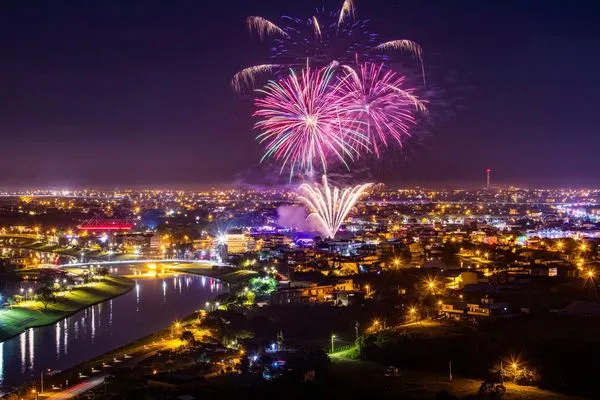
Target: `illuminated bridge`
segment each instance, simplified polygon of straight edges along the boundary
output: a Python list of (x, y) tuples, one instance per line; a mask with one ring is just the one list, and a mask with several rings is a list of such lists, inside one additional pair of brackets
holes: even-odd
[(83, 223), (78, 226), (78, 229), (86, 231), (129, 231), (135, 228), (135, 223), (133, 220), (125, 219), (111, 219), (97, 218), (93, 218), (83, 222)]
[(207, 266), (211, 266), (215, 265), (222, 266), (226, 266), (226, 264), (204, 260), (171, 259), (133, 259), (129, 260), (103, 261), (96, 261), (72, 263), (67, 263), (59, 265), (59, 267), (86, 267), (92, 265), (98, 266), (103, 265), (125, 265), (129, 264), (152, 263), (160, 264), (175, 263), (200, 264), (203, 264)]

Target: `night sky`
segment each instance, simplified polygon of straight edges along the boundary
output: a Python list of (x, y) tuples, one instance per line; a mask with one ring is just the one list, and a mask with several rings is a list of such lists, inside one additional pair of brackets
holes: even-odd
[[(244, 19), (248, 15), (260, 15), (276, 20), (284, 14), (308, 18), (323, 1), (254, 0), (250, 1), (6, 1), (0, 7), (0, 183), (2, 187), (163, 186), (196, 186), (243, 181), (258, 164), (262, 149), (254, 142), (250, 100), (234, 96), (228, 82), (241, 67), (268, 61), (268, 47), (248, 35)], [(483, 168), (491, 167), (496, 182), (541, 186), (599, 185), (597, 154), (600, 147), (598, 97), (600, 90), (600, 28), (597, 2), (546, 0), (451, 1), (403, 0), (356, 0), (358, 18), (369, 18), (371, 29), (391, 38), (409, 38), (422, 44), (431, 87), (436, 89), (436, 123), (407, 154), (393, 155), (372, 172), (374, 178), (390, 183), (443, 185), (483, 183)], [(337, 9), (341, 1), (324, 1), (327, 8)]]

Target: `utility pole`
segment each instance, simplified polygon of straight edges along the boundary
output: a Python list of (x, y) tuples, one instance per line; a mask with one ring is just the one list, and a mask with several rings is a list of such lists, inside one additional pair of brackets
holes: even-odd
[(40, 373), (41, 381), (40, 389), (40, 393), (43, 393), (44, 391), (44, 370), (42, 369)]
[(486, 189), (490, 189), (490, 183), (491, 171), (493, 171), (489, 168), (488, 168), (485, 170), (486, 174)]
[(450, 360), (449, 363), (449, 380), (451, 383), (453, 379), (452, 372), (452, 365)]
[(358, 342), (359, 336), (359, 323), (357, 320), (355, 323), (355, 332), (356, 342)]

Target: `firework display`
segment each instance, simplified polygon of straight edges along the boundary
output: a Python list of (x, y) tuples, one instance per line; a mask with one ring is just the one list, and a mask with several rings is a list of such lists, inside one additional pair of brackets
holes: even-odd
[(422, 50), (418, 44), (409, 40), (383, 40), (379, 35), (368, 30), (366, 21), (356, 20), (354, 0), (345, 0), (337, 13), (318, 12), (306, 20), (290, 17), (282, 17), (283, 23), (279, 25), (263, 17), (253, 16), (247, 18), (249, 30), (261, 39), (271, 41), (272, 59), (271, 63), (247, 67), (236, 74), (231, 82), (236, 91), (255, 86), (258, 76), (271, 74), (271, 79), (264, 87), (255, 90), (255, 111), (257, 139), (265, 148), (261, 161), (271, 158), (281, 163), (280, 173), (289, 168), (290, 182), (296, 173), (312, 180), (318, 174), (322, 174), (322, 184), (303, 183), (299, 188), (300, 200), (311, 210), (309, 217), (317, 222), (324, 236), (333, 238), (359, 198), (372, 184), (343, 188), (330, 186), (326, 175), (332, 165), (340, 164), (350, 171), (350, 163), (364, 156), (373, 155), (378, 158), (385, 149), (394, 144), (402, 146), (417, 120), (417, 113), (426, 112), (425, 102), (415, 94), (416, 90), (408, 85), (406, 77), (390, 68), (388, 51), (407, 51), (419, 60), (422, 69)]
[(322, 234), (329, 238), (333, 239), (344, 221), (359, 199), (372, 184), (368, 183), (341, 189), (337, 187), (329, 185), (327, 177), (323, 175), (322, 180), (322, 184), (310, 184), (306, 183), (301, 185), (298, 190), (300, 194), (299, 199), (308, 207), (311, 212), (307, 218), (314, 218), (321, 228)]
[(359, 66), (357, 71), (350, 66), (345, 66), (346, 74), (340, 81), (339, 92), (340, 97), (344, 98), (346, 107), (343, 114), (350, 116), (349, 120), (354, 120), (356, 129), (361, 131), (369, 139), (369, 150), (378, 157), (383, 149), (389, 145), (392, 140), (402, 145), (403, 139), (410, 136), (410, 127), (415, 124), (415, 111), (425, 112), (426, 108), (424, 103), (413, 94), (413, 89), (405, 88), (405, 78), (391, 70), (385, 68), (383, 64), (364, 63)]
[(281, 171), (290, 166), (290, 177), (296, 172), (307, 173), (312, 176), (315, 171), (326, 173), (329, 164), (339, 162), (349, 169), (348, 161), (352, 161), (366, 154), (380, 155), (381, 151), (393, 141), (401, 145), (405, 138), (410, 136), (410, 127), (415, 124), (415, 111), (425, 111), (425, 104), (415, 96), (412, 89), (404, 87), (404, 77), (386, 68), (382, 64), (362, 63), (357, 71), (347, 65), (335, 74), (333, 66), (316, 70), (306, 67), (298, 76), (292, 69), (289, 76), (278, 81), (271, 81), (262, 89), (257, 90), (259, 96), (255, 101), (256, 110), (254, 114), (259, 120), (254, 126), (259, 131), (258, 140), (266, 146), (263, 160), (270, 157), (283, 161)]
[(289, 164), (292, 176), (297, 169), (312, 175), (315, 171), (315, 163), (319, 163), (323, 171), (327, 170), (328, 160), (332, 156), (344, 163), (347, 158), (354, 159), (360, 150), (368, 148), (368, 139), (362, 132), (360, 124), (347, 109), (347, 95), (340, 93), (339, 84), (332, 83), (333, 75), (332, 69), (328, 67), (314, 71), (308, 67), (298, 75), (292, 70), (289, 76), (277, 82), (271, 81), (263, 89), (257, 90), (265, 96), (257, 98), (255, 102), (257, 109), (254, 115), (260, 119), (255, 125), (261, 132), (258, 136), (259, 142), (264, 143), (266, 149), (263, 158), (272, 157), (283, 161), (282, 170)]
[(355, 20), (355, 5), (353, 0), (345, 0), (339, 11), (328, 13), (321, 9), (308, 19), (303, 19), (286, 16), (282, 17), (282, 21), (279, 25), (263, 17), (251, 16), (247, 18), (247, 25), (250, 32), (257, 35), (261, 41), (271, 40), (272, 62), (245, 68), (233, 76), (231, 83), (235, 90), (240, 92), (245, 88), (253, 87), (258, 75), (277, 71), (285, 74), (289, 68), (305, 65), (307, 61), (317, 67), (350, 65), (355, 63), (357, 57), (373, 62), (385, 62), (389, 60), (389, 51), (407, 52), (414, 55), (423, 71), (423, 54), (420, 45), (407, 39), (384, 41), (380, 35), (369, 30), (367, 20)]

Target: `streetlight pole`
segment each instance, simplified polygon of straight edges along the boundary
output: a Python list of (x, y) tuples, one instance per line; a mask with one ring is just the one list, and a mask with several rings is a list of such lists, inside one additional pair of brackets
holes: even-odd
[(332, 334), (331, 337), (331, 353), (334, 353), (334, 341), (336, 336), (334, 335), (336, 334)]

